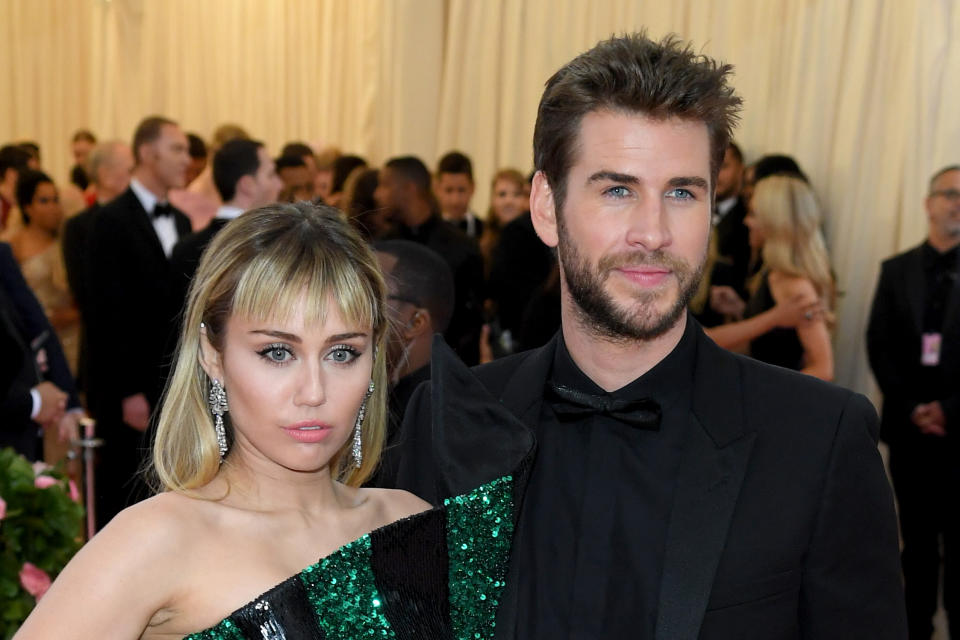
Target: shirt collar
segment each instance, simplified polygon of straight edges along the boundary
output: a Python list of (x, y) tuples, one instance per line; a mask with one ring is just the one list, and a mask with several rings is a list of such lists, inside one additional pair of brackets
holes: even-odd
[(234, 206), (224, 204), (219, 207), (215, 217), (219, 219), (232, 220), (240, 216), (244, 211), (244, 209)]
[(130, 187), (131, 189), (137, 197), (147, 214), (152, 214), (155, 207), (159, 200), (156, 195), (148, 189), (136, 178), (132, 178), (130, 182)]
[(956, 246), (942, 253), (935, 248), (928, 242), (924, 242), (923, 247), (923, 259), (924, 267), (929, 270), (955, 270), (958, 264), (958, 258), (960, 258), (960, 246)]
[[(621, 388), (609, 393), (613, 397), (626, 400), (649, 397), (657, 401), (665, 408), (679, 401), (689, 401), (692, 391), (693, 374), (696, 363), (696, 335), (698, 324), (688, 313), (686, 329), (676, 347), (662, 360), (646, 373)], [(585, 374), (573, 360), (567, 349), (561, 333), (557, 342), (552, 371), (548, 380), (591, 394), (602, 394), (607, 393)]]
[(738, 199), (738, 196), (733, 196), (717, 202), (717, 217), (718, 221), (724, 218), (730, 210), (732, 210), (737, 203)]

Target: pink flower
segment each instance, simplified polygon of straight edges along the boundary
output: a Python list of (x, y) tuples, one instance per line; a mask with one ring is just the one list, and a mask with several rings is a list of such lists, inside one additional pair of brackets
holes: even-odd
[(80, 502), (80, 494), (77, 486), (71, 478), (69, 481), (69, 494), (71, 499), (75, 502)]
[(20, 582), (24, 589), (38, 600), (44, 595), (51, 585), (51, 580), (48, 574), (44, 571), (31, 563), (25, 562), (19, 574)]
[(41, 475), (36, 477), (34, 483), (36, 488), (40, 489), (44, 489), (48, 488), (57, 484), (57, 480), (51, 476)]
[(35, 475), (39, 476), (44, 472), (52, 468), (51, 466), (42, 461), (37, 461), (31, 464)]
[(6, 502), (0, 496), (0, 520), (4, 520), (6, 513)]

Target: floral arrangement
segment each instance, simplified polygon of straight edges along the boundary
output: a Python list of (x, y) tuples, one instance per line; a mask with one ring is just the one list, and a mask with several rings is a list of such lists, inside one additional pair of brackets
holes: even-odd
[(38, 463), (33, 465), (11, 448), (0, 450), (0, 637), (9, 640), (62, 569), (82, 544), (83, 507), (79, 503), (79, 493), (73, 481), (66, 479), (61, 470)]

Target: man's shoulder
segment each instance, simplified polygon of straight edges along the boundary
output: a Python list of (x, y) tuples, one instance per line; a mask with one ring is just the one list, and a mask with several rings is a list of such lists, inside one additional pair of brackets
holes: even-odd
[(467, 257), (473, 255), (479, 255), (479, 251), (476, 242), (453, 224), (445, 220), (439, 219), (430, 236), (428, 244), (433, 245), (442, 246), (460, 256)]
[(128, 187), (125, 191), (109, 202), (101, 206), (99, 210), (98, 219), (107, 219), (125, 216), (133, 209), (143, 211), (143, 206), (132, 189)]
[(869, 400), (862, 395), (833, 383), (827, 382), (806, 374), (761, 362), (742, 355), (725, 352), (724, 356), (734, 363), (740, 374), (741, 405), (746, 429), (761, 432), (802, 431), (812, 439), (821, 438), (832, 439), (842, 416), (850, 410), (865, 415), (875, 412)]
[(519, 368), (531, 358), (539, 356), (548, 346), (544, 346), (503, 357), (487, 363), (472, 367), (471, 370), (482, 383), (495, 395), (499, 395), (505, 388)]
[(892, 270), (896, 270), (904, 268), (914, 261), (922, 254), (924, 243), (921, 244), (894, 255), (882, 261), (881, 266), (882, 272)]

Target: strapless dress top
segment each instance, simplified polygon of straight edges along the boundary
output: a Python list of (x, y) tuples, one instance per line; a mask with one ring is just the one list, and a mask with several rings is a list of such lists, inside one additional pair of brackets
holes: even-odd
[(513, 531), (513, 476), (504, 476), (465, 494), (444, 500), (444, 505), (383, 526), (347, 544), (248, 603), (215, 626), (187, 636), (186, 640), (350, 640), (366, 638), (486, 640), (492, 638), (498, 603), (504, 588)]

